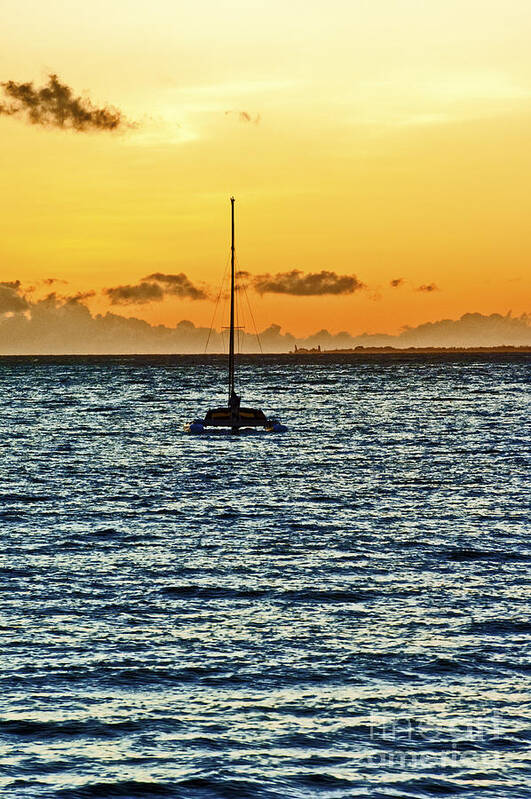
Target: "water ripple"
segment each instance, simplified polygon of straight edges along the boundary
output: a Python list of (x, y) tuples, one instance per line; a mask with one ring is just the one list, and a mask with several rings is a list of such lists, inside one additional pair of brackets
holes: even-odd
[(285, 799), (373, 797), (425, 799), (453, 794), (472, 799), (528, 797), (531, 766), (529, 514), (528, 360), (513, 356), (350, 358), (296, 360), (286, 356), (243, 359), (240, 370), (245, 398), (280, 416), (291, 430), (286, 436), (185, 436), (181, 424), (223, 399), (224, 360), (187, 357), (0, 358), (2, 479), (0, 497), (1, 567), (0, 643), (2, 706), (0, 717), (1, 791), (11, 799), (72, 799), (126, 797)]

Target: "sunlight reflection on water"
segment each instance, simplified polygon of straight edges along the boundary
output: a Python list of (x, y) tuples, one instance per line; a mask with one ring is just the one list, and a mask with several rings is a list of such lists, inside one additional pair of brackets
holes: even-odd
[(224, 360), (183, 357), (4, 359), (0, 361), (3, 470), (0, 504), (3, 561), (0, 629), (3, 697), (0, 752), (7, 771), (2, 783), (9, 797), (267, 797), (426, 796), (458, 792), (471, 797), (525, 797), (530, 764), (529, 653), (531, 638), (526, 492), (527, 458), (526, 360), (516, 357), (289, 358), (244, 359), (240, 369), (244, 398), (289, 425), (286, 436), (186, 436), (181, 425), (224, 398)]

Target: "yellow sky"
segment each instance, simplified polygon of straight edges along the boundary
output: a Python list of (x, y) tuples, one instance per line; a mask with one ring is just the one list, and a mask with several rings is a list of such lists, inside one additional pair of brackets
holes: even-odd
[[(229, 195), (237, 195), (239, 264), (252, 273), (329, 270), (357, 276), (368, 288), (344, 296), (298, 297), (268, 294), (252, 300), (258, 327), (276, 322), (300, 336), (326, 326), (330, 330), (397, 332), (401, 327), (469, 312), (530, 311), (531, 213), (531, 4), (526, 0), (352, 0), (262, 2), (101, 0), (91, 1), (3, 0), (0, 80), (44, 82), (49, 71), (98, 103), (113, 103), (140, 125), (122, 134), (55, 132), (0, 115), (0, 160), (2, 179), (0, 279), (35, 283), (50, 276), (69, 281), (68, 292), (134, 283), (151, 272), (184, 273), (196, 284), (218, 285), (228, 254)], [(212, 302), (170, 299), (157, 303), (114, 307), (117, 312), (171, 325), (186, 317), (199, 325), (211, 322)], [(109, 308), (107, 300), (99, 294), (89, 304), (94, 311)], [(260, 122), (240, 122), (237, 112), (245, 110)], [(416, 287), (433, 282), (440, 290), (420, 293)], [(389, 280), (401, 277), (402, 287), (391, 289)]]

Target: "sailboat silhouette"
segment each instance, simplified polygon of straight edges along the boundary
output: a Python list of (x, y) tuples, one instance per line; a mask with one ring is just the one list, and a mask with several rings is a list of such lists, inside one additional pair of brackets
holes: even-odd
[(203, 419), (196, 419), (192, 422), (185, 425), (185, 431), (196, 434), (203, 433), (207, 427), (224, 428), (230, 428), (232, 433), (237, 434), (244, 428), (262, 428), (268, 432), (285, 432), (286, 428), (276, 419), (267, 417), (261, 409), (241, 407), (241, 397), (235, 392), (235, 216), (234, 212), (235, 204), (235, 198), (231, 197), (231, 259), (230, 304), (229, 348), (228, 359), (228, 403), (226, 407), (218, 407), (208, 410)]

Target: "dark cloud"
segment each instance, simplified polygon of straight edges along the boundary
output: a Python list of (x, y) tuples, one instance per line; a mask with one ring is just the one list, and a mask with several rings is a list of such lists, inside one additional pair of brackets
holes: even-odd
[(364, 287), (355, 275), (339, 275), (334, 272), (324, 270), (317, 273), (304, 273), (298, 269), (273, 275), (267, 274), (256, 276), (253, 280), (253, 285), (256, 291), (261, 294), (269, 293), (286, 294), (300, 296), (341, 295), (350, 294)]
[(236, 111), (234, 110), (229, 110), (225, 112), (225, 116), (235, 114), (241, 122), (248, 123), (259, 124), (261, 120), (261, 116), (258, 112), (253, 114), (247, 111), (243, 110)]
[(120, 304), (142, 304), (162, 301), (166, 295), (171, 295), (196, 300), (208, 299), (208, 295), (204, 290), (195, 286), (184, 273), (176, 274), (166, 274), (158, 272), (141, 279), (140, 283), (133, 285), (125, 285), (108, 288), (104, 290), (113, 305)]
[(195, 286), (184, 273), (174, 274), (165, 274), (158, 272), (150, 275), (143, 279), (143, 281), (154, 281), (159, 284), (162, 284), (165, 288), (165, 293), (195, 300), (201, 300), (209, 298), (207, 293), (202, 289)]
[(29, 308), (29, 304), (27, 300), (21, 293), (21, 283), (18, 281), (0, 282), (0, 314), (13, 313), (19, 313), (25, 311)]
[(44, 285), (49, 285), (58, 284), (56, 283), (65, 284), (65, 285), (69, 282), (63, 279), (54, 278), (50, 277), (43, 280)]
[(390, 286), (394, 288), (396, 288), (404, 284), (404, 279), (402, 278), (395, 278), (390, 281)]
[(24, 117), (31, 123), (47, 127), (66, 128), (78, 131), (101, 130), (114, 130), (131, 126), (120, 111), (113, 107), (97, 107), (88, 98), (76, 97), (70, 87), (60, 82), (56, 74), (51, 74), (47, 84), (40, 88), (34, 87), (32, 83), (18, 83), (12, 80), (0, 83), (8, 102), (0, 105), (0, 115)]
[(50, 305), (54, 305), (78, 303), (82, 303), (86, 300), (96, 296), (96, 292), (92, 290), (83, 292), (81, 291), (71, 295), (62, 295), (55, 292), (50, 293), (42, 300), (40, 302), (48, 303)]
[(151, 282), (142, 282), (135, 285), (123, 285), (105, 289), (104, 293), (109, 297), (111, 304), (145, 304), (145, 303), (162, 301), (164, 297), (164, 290), (159, 284)]
[(439, 289), (436, 284), (432, 283), (428, 284), (423, 284), (417, 287), (416, 291), (421, 292), (432, 293), (430, 292), (438, 291)]
[(73, 295), (68, 295), (62, 298), (65, 302), (72, 303), (84, 302), (84, 301), (93, 297), (96, 295), (96, 292), (92, 290), (83, 292), (80, 291)]

